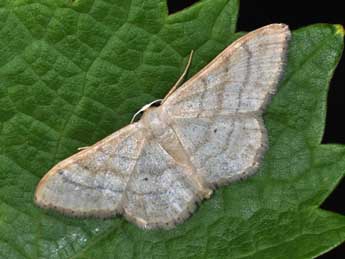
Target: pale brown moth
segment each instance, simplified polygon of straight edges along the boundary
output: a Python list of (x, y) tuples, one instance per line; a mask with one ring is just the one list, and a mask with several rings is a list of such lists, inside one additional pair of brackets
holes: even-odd
[(204, 68), (179, 88), (169, 93), (159, 107), (147, 107), (141, 119), (117, 131), (104, 139), (55, 165), (41, 180), (36, 189), (35, 202), (41, 207), (54, 209), (67, 215), (104, 218), (120, 215), (143, 228), (170, 228), (182, 222), (192, 214), (198, 202), (205, 198), (209, 198), (216, 187), (238, 180), (254, 173), (259, 165), (267, 144), (267, 135), (262, 116), (263, 110), (274, 92), (283, 73), (290, 33), (287, 24), (272, 24), (249, 33), (239, 39), (229, 46)]

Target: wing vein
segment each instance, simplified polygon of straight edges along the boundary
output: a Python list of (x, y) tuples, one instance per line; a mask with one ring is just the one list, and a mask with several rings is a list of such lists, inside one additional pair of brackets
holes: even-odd
[(142, 151), (144, 146), (146, 142), (146, 138), (143, 138), (143, 139), (140, 145), (140, 148), (138, 148), (138, 155), (136, 160), (133, 166), (129, 177), (127, 182), (126, 183), (124, 188), (123, 195), (120, 200), (118, 206), (119, 208), (123, 209), (123, 204), (125, 200), (126, 198), (127, 200), (127, 195), (128, 187), (133, 177), (133, 172), (137, 166), (137, 163), (140, 157), (141, 151)]

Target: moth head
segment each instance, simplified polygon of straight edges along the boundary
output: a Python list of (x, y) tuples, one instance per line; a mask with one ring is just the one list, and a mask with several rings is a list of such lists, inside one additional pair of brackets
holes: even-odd
[(161, 106), (159, 107), (151, 107), (145, 111), (142, 117), (142, 122), (145, 127), (145, 128), (150, 129), (151, 133), (156, 137), (158, 137), (162, 135), (166, 132), (167, 128), (167, 125), (165, 121), (162, 117), (163, 117)]

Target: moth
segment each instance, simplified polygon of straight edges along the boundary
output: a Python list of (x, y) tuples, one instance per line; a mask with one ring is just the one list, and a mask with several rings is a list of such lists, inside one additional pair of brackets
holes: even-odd
[(35, 192), (35, 203), (41, 207), (53, 209), (71, 216), (108, 218), (117, 215), (123, 215), (126, 219), (142, 228), (171, 228), (187, 219), (193, 212), (200, 201), (211, 196), (214, 189), (253, 174), (259, 166), (267, 145), (267, 135), (262, 116), (263, 111), (276, 89), (284, 70), (290, 33), (288, 26), (284, 24), (270, 24), (247, 34), (230, 45), (205, 67), (190, 79), (166, 96), (158, 107), (148, 107), (139, 121), (132, 123), (85, 149), (55, 165), (40, 181)]

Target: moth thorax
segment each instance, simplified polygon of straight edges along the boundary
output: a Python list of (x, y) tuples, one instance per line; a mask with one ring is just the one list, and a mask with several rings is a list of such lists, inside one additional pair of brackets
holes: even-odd
[(158, 137), (162, 136), (167, 131), (168, 127), (167, 123), (165, 121), (162, 117), (162, 110), (158, 107), (150, 107), (150, 108), (146, 110), (144, 114), (142, 119), (144, 126), (148, 129), (149, 129), (153, 136)]

